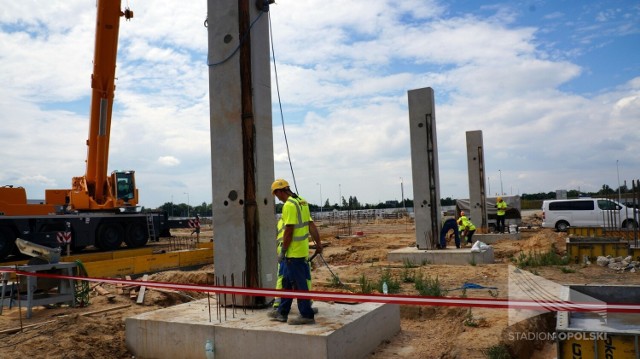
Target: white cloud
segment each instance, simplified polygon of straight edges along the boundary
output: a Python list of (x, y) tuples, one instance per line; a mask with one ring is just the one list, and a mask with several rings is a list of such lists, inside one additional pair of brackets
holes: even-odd
[[(407, 98), (407, 90), (429, 86), (435, 89), (442, 196), (463, 197), (467, 195), (465, 131), (483, 130), (486, 164), (493, 192), (496, 188), (499, 168), (507, 191), (546, 192), (559, 188), (597, 190), (605, 183), (615, 186), (615, 160), (620, 160), (621, 178), (636, 175), (639, 135), (635, 123), (640, 114), (640, 78), (632, 67), (618, 85), (587, 93), (563, 91), (564, 86), (597, 70), (571, 60), (590, 51), (579, 42), (602, 47), (622, 28), (625, 34), (637, 34), (637, 7), (627, 15), (594, 7), (571, 23), (563, 21), (572, 9), (540, 5), (537, 10), (548, 23), (519, 25), (520, 9), (500, 4), (480, 9), (480, 14), (453, 10), (447, 2), (415, 0), (407, 1), (329, 1), (321, 3), (304, 0), (273, 4), (270, 11), (280, 88), (290, 149), (299, 190), (313, 203), (319, 201), (319, 183), (324, 197), (336, 203), (339, 194), (357, 196), (361, 203), (400, 199), (400, 177), (403, 181), (405, 197), (412, 197)], [(110, 169), (135, 169), (143, 204), (152, 208), (168, 201), (186, 202), (188, 192), (192, 204), (211, 201), (207, 47), (206, 2), (169, 1), (160, 6), (153, 2), (132, 2), (135, 18), (121, 24), (115, 100), (110, 148)], [(32, 198), (42, 198), (45, 188), (70, 186), (71, 177), (84, 173), (95, 19), (95, 4), (77, 0), (62, 3), (27, 1), (8, 2), (0, 16), (0, 111), (3, 115), (1, 182), (24, 186)], [(281, 125), (275, 85), (273, 80), (275, 174), (279, 177), (291, 178)], [(592, 20), (599, 12), (604, 20), (595, 27)], [(558, 39), (558, 30), (565, 28), (572, 30)]]

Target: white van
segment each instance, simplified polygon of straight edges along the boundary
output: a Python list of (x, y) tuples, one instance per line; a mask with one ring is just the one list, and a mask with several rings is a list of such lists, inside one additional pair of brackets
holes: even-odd
[(580, 227), (611, 227), (632, 229), (638, 227), (638, 210), (634, 209), (625, 206), (613, 200), (607, 199), (579, 198), (581, 199), (551, 200), (547, 200), (543, 201), (543, 218), (542, 227), (550, 228), (554, 228), (559, 231), (566, 231), (569, 226)]

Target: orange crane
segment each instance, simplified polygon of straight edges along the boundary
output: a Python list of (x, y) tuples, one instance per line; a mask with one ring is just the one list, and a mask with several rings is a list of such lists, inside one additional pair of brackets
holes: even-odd
[(134, 171), (114, 171), (107, 177), (112, 108), (114, 99), (116, 62), (120, 20), (123, 16), (127, 21), (133, 17), (133, 13), (128, 7), (122, 12), (120, 0), (97, 0), (96, 34), (91, 87), (92, 91), (90, 113), (89, 135), (87, 141), (86, 171), (84, 175), (72, 178), (71, 189), (49, 189), (45, 191), (45, 201), (38, 203), (28, 203), (25, 188), (8, 185), (0, 188), (0, 260), (15, 251), (15, 239), (19, 237), (34, 243), (55, 247), (68, 242), (76, 251), (92, 245), (104, 250), (116, 249), (124, 242), (130, 247), (139, 247), (145, 245), (149, 238), (157, 238), (160, 233), (166, 236), (168, 223), (167, 214), (138, 212), (138, 191), (136, 187)]

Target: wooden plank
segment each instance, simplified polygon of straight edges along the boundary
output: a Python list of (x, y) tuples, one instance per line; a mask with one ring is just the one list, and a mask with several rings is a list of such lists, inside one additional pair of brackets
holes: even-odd
[[(137, 299), (136, 303), (139, 304), (143, 304), (144, 300), (145, 290), (146, 292), (146, 285), (145, 287), (144, 285), (140, 287), (140, 290)], [(148, 274), (144, 274), (142, 281), (145, 282), (148, 280)]]

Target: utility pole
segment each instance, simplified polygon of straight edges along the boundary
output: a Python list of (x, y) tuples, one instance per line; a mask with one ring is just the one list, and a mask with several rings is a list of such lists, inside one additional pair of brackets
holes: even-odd
[(187, 216), (189, 219), (190, 215), (190, 202), (189, 193), (187, 192), (182, 193), (187, 195)]
[(618, 167), (619, 160), (616, 160), (617, 175), (618, 187), (618, 202), (621, 203), (622, 203), (621, 198), (620, 182), (619, 171), (619, 165)]
[(404, 195), (403, 186), (403, 179), (404, 178), (400, 177), (401, 183), (401, 191), (402, 205), (403, 209), (407, 209), (405, 207)]
[(504, 195), (503, 186), (502, 178), (501, 174), (501, 170), (499, 168), (500, 184), (501, 191), (500, 192), (500, 196)]
[(323, 202), (322, 191), (322, 187), (320, 183), (317, 183), (318, 187), (319, 185), (320, 191), (320, 210), (321, 216), (322, 218), (323, 206)]

